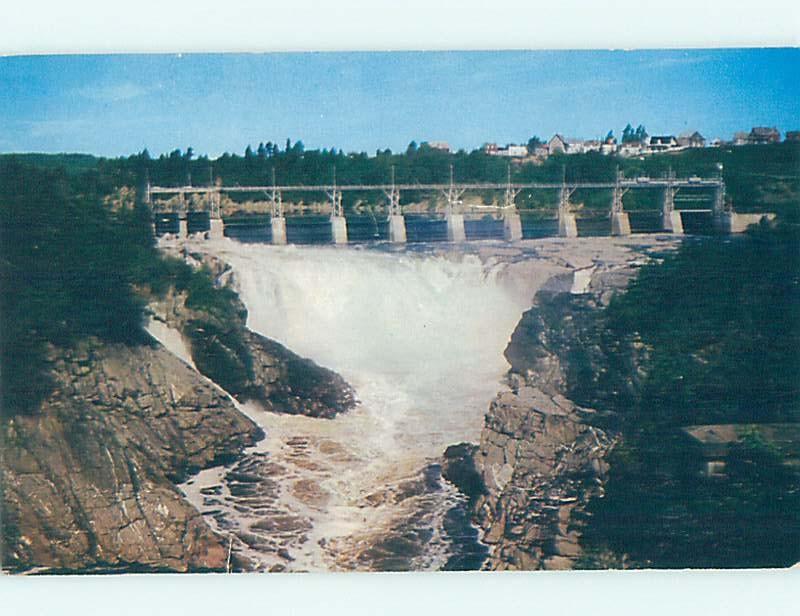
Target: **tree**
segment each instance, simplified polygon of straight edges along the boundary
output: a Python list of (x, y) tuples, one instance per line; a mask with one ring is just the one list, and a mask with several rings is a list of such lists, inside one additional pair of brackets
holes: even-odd
[(622, 143), (627, 143), (631, 142), (636, 141), (636, 137), (635, 132), (633, 128), (629, 122), (623, 130), (622, 139)]
[(409, 144), (407, 148), (406, 153), (407, 155), (411, 155), (417, 152), (418, 148), (417, 142), (412, 140)]
[(610, 130), (606, 136), (604, 141), (608, 143), (609, 142), (613, 142), (615, 139), (614, 135), (613, 130)]
[(528, 153), (530, 154), (534, 153), (536, 147), (542, 144), (542, 140), (537, 136), (533, 136), (528, 140), (527, 145)]
[(642, 142), (647, 141), (648, 135), (644, 126), (640, 124), (637, 128), (634, 134), (636, 140)]

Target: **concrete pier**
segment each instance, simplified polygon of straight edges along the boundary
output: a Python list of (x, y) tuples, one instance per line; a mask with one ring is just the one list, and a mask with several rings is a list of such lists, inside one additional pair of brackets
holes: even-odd
[(504, 239), (508, 241), (514, 241), (521, 240), (523, 236), (522, 231), (521, 218), (517, 212), (504, 215), (504, 222), (503, 226), (504, 234)]
[(611, 233), (615, 236), (624, 236), (631, 235), (631, 230), (628, 212), (620, 211), (622, 212), (612, 212), (611, 221)]
[(287, 242), (286, 219), (281, 217), (273, 217), (270, 222), (271, 230), (271, 243), (275, 245), (285, 245)]
[(721, 231), (728, 233), (744, 233), (749, 226), (759, 224), (763, 218), (769, 222), (775, 218), (775, 213), (747, 213), (725, 212), (720, 216)]
[(178, 239), (188, 239), (188, 222), (185, 218), (179, 220)]
[(406, 243), (407, 239), (406, 229), (404, 216), (400, 215), (390, 215), (388, 219), (388, 236), (390, 242), (399, 243)]
[(462, 214), (449, 214), (446, 216), (447, 230), (447, 240), (453, 242), (462, 242), (466, 240), (466, 237), (464, 223), (464, 219)]
[(577, 223), (575, 215), (571, 213), (561, 212), (558, 220), (559, 236), (570, 238), (578, 237)]
[(680, 211), (672, 210), (663, 213), (663, 226), (665, 230), (670, 231), (675, 234), (683, 234), (684, 230)]
[(222, 239), (224, 236), (224, 224), (222, 218), (212, 218), (209, 222), (210, 227), (208, 233), (208, 239)]
[(348, 242), (348, 238), (346, 220), (344, 216), (331, 216), (330, 220), (332, 240), (334, 244), (345, 244)]

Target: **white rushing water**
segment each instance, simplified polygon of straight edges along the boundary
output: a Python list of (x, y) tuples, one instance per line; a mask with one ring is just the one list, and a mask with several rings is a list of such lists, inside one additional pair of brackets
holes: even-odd
[(249, 310), (248, 327), (285, 345), (292, 350), (340, 373), (356, 390), (360, 402), (378, 429), (364, 435), (363, 446), (376, 448), (387, 459), (396, 455), (414, 455), (419, 459), (441, 455), (441, 445), (477, 437), (488, 404), (508, 366), (502, 354), (523, 311), (530, 307), (531, 292), (526, 301), (513, 278), (503, 276), (502, 266), (487, 266), (475, 255), (452, 257), (386, 253), (369, 250), (343, 250), (326, 247), (278, 247), (232, 243), (220, 255), (234, 267), (242, 299)]
[[(420, 504), (397, 496), (402, 484), (415, 477), (450, 444), (479, 439), (485, 413), (509, 367), (502, 354), (523, 311), (529, 308), (534, 292), (554, 271), (553, 265), (519, 271), (498, 261), (490, 262), (468, 254), (442, 255), (319, 247), (280, 247), (223, 240), (200, 246), (232, 265), (241, 298), (249, 311), (248, 327), (282, 343), (293, 351), (341, 374), (354, 388), (360, 403), (356, 409), (330, 420), (247, 411), (266, 431), (268, 437), (254, 449), (281, 467), (280, 493), (269, 512), (280, 511), (282, 521), (297, 516), (306, 522), (303, 532), (281, 544), (291, 557), (289, 569), (315, 570), (360, 567), (359, 555)], [(436, 527), (456, 497), (453, 489), (444, 488), (433, 505), (427, 500), (428, 513), (415, 523), (434, 526), (429, 553), (414, 560), (413, 568), (436, 568), (442, 564), (447, 549)], [(186, 491), (202, 510), (226, 508), (242, 529), (258, 520), (225, 502), (227, 493), (203, 503), (200, 491), (221, 476), (213, 470), (200, 475)], [(265, 567), (275, 560), (258, 554), (258, 547), (247, 554)]]

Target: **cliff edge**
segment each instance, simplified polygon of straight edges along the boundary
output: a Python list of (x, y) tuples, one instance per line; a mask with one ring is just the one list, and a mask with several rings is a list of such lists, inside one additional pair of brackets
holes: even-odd
[(567, 397), (579, 378), (594, 379), (603, 371), (595, 361), (598, 342), (593, 336), (592, 322), (616, 290), (624, 289), (636, 272), (636, 261), (622, 264), (600, 264), (552, 279), (536, 294), (533, 307), (524, 314), (512, 336), (505, 354), (511, 366), (507, 379), (509, 389), (500, 393), (490, 406), (478, 447), (451, 447), (445, 455), (444, 475), (470, 496), (473, 519), (482, 529), (482, 541), (491, 547), (484, 569), (498, 570), (572, 569), (581, 554), (580, 538), (589, 500), (602, 493), (608, 467), (604, 459), (614, 444), (616, 435), (598, 427), (596, 410), (582, 407)]

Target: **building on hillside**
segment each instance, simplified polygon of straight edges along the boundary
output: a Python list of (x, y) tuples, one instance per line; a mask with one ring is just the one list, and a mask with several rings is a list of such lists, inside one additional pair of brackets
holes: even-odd
[(583, 152), (600, 152), (602, 144), (600, 140), (587, 140), (583, 142)]
[(565, 154), (567, 151), (567, 141), (559, 134), (555, 134), (548, 142), (547, 146), (549, 155), (561, 154)]
[(617, 149), (618, 154), (623, 157), (634, 157), (639, 156), (646, 152), (646, 145), (639, 141), (628, 141), (620, 144)]
[(748, 137), (748, 143), (753, 144), (763, 144), (776, 143), (780, 142), (780, 134), (776, 127), (753, 127)]
[(747, 145), (749, 142), (749, 133), (745, 132), (735, 132), (733, 138), (732, 145), (737, 146)]
[(446, 152), (450, 152), (450, 147), (448, 143), (443, 141), (428, 141), (428, 146), (433, 149), (440, 150)]
[(791, 142), (795, 143), (800, 142), (800, 131), (794, 130), (796, 131), (788, 131), (785, 133), (784, 142)]
[(671, 135), (661, 135), (657, 136), (650, 136), (647, 147), (649, 152), (654, 153), (664, 152), (676, 149), (678, 145), (677, 139)]
[(800, 463), (800, 423), (768, 423), (766, 424), (718, 424), (686, 426), (681, 429), (696, 453), (700, 466), (697, 470), (701, 475), (709, 478), (722, 479), (727, 478), (727, 467), (731, 457), (736, 455), (737, 450), (748, 443), (758, 443), (779, 455), (782, 462), (786, 467), (797, 468)]
[(484, 145), (483, 149), (485, 153), (494, 156), (499, 156), (515, 158), (523, 158), (528, 156), (528, 149), (526, 145), (508, 144), (504, 146), (499, 146), (495, 143), (488, 143)]
[(605, 139), (601, 145), (601, 153), (605, 155), (614, 154), (617, 150), (617, 142), (616, 138), (612, 136)]
[(680, 148), (700, 148), (705, 147), (706, 140), (699, 132), (695, 131), (690, 134), (683, 134), (677, 138), (677, 143)]
[(547, 158), (549, 155), (549, 149), (548, 144), (539, 144), (535, 146), (533, 153), (534, 156), (540, 158)]
[(566, 141), (566, 154), (580, 154), (585, 152), (584, 141), (580, 139), (572, 138), (568, 138)]
[(712, 139), (709, 143), (709, 147), (720, 147), (725, 144), (724, 143), (719, 137)]

